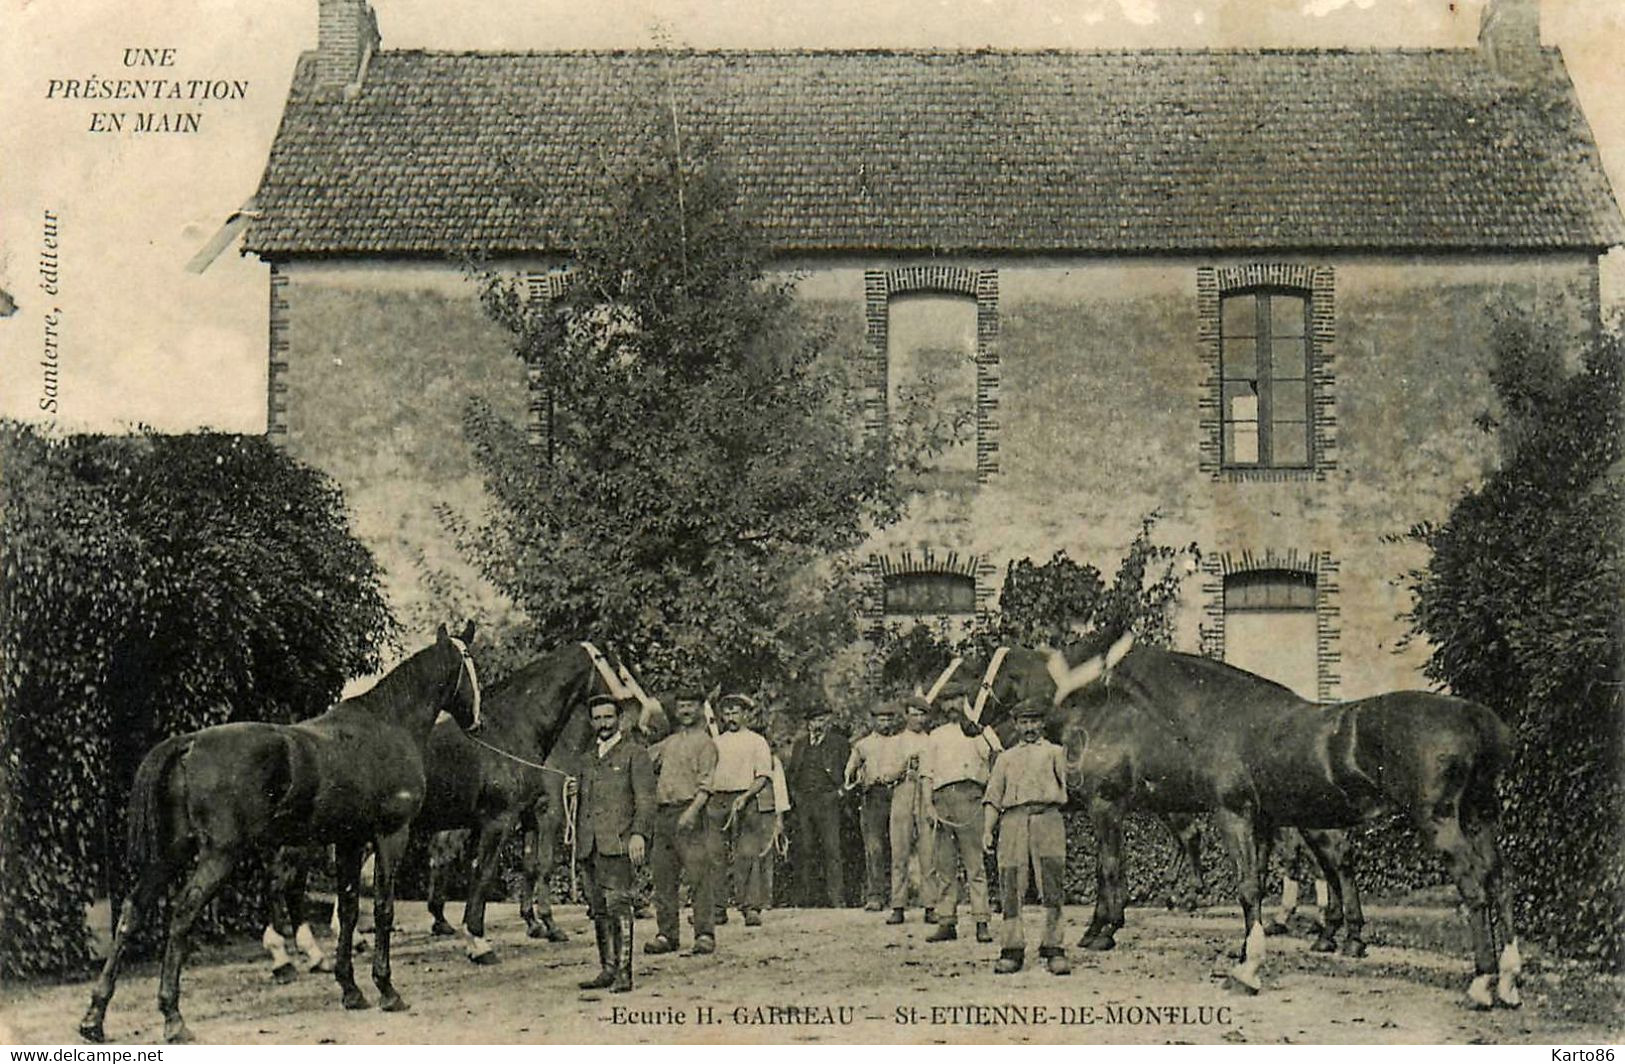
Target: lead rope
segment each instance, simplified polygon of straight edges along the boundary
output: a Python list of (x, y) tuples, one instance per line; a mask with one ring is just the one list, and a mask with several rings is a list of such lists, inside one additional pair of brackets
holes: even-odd
[(572, 793), (572, 784), (577, 778), (561, 769), (526, 759), (499, 748), (465, 732), (465, 737), (477, 745), (496, 754), (529, 768), (559, 775), (564, 779), (563, 796), (563, 842), (570, 852), (569, 871), (570, 897), (573, 903), (578, 896), (577, 873), (576, 813), (579, 806), (579, 793)]

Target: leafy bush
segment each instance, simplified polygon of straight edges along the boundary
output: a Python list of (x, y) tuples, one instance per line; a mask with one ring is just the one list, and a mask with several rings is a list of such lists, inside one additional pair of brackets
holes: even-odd
[[(222, 435), (52, 438), (24, 425), (0, 422), (0, 560), (0, 971), (13, 975), (76, 968), (90, 955), (83, 907), (97, 894), (119, 895), (123, 884), (123, 814), (130, 781), (144, 751), (168, 735), (233, 720), (293, 720), (319, 712), (335, 700), (346, 679), (375, 670), (392, 626), (370, 554), (350, 536), (338, 488), (259, 438)], [(251, 886), (218, 906), (224, 923), (258, 921), (257, 886)]]
[(1621, 683), (1625, 676), (1625, 568), (1620, 565), (1625, 512), (1625, 430), (1622, 341), (1617, 327), (1585, 353), (1578, 373), (1564, 373), (1562, 352), (1546, 331), (1507, 315), (1496, 325), (1494, 381), (1501, 413), (1480, 419), (1485, 430), (1499, 433), (1504, 461), (1481, 487), (1462, 496), (1443, 525), (1419, 525), (1408, 534), (1431, 551), (1426, 565), (1407, 576), (1414, 598), (1413, 631), (1433, 646), (1426, 673), (1462, 696), (1490, 705), (1512, 727), (1515, 737), (1503, 778), (1503, 849), (1516, 893), (1519, 921), (1528, 932), (1563, 950), (1618, 968), (1625, 964), (1625, 786)]

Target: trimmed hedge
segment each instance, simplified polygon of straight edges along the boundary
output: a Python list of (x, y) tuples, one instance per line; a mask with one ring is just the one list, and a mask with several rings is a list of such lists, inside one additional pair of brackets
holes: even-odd
[[(345, 679), (377, 670), (381, 647), (394, 631), (372, 557), (348, 532), (342, 496), (332, 483), (257, 437), (218, 435), (54, 438), (26, 425), (0, 421), (0, 874), (0, 972), (10, 976), (76, 970), (91, 957), (84, 908), (97, 895), (123, 893), (123, 812), (131, 779), (145, 750), (170, 735), (232, 720), (293, 720), (318, 713), (335, 700)], [(216, 923), (248, 927), (260, 920), (259, 876), (247, 869), (216, 906)]]

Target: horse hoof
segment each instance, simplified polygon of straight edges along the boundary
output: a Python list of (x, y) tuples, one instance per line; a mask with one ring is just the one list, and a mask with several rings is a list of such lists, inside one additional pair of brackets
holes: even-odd
[(1351, 937), (1345, 940), (1340, 951), (1345, 956), (1353, 958), (1363, 958), (1367, 952), (1365, 943), (1361, 939)]
[(83, 1021), (78, 1028), (78, 1033), (85, 1041), (96, 1044), (101, 1044), (107, 1041), (102, 1023), (98, 1022), (92, 1023)]
[(457, 929), (451, 924), (443, 919), (436, 919), (431, 926), (431, 935), (436, 936), (451, 936), (457, 934)]
[(1505, 988), (1498, 987), (1496, 994), (1496, 1004), (1500, 1007), (1511, 1009), (1520, 1009), (1522, 1004), (1520, 990), (1515, 986)]
[(381, 998), (380, 1007), (383, 1012), (401, 1012), (408, 1011), (410, 1006), (402, 999), (398, 993), (393, 993)]
[(1249, 996), (1257, 995), (1261, 990), (1261, 981), (1255, 972), (1247, 972), (1238, 967), (1230, 971), (1228, 976), (1231, 987)]
[(1337, 948), (1335, 940), (1327, 936), (1320, 936), (1310, 946), (1311, 952), (1326, 953), (1334, 952)]
[(1490, 976), (1480, 975), (1475, 978), (1470, 985), (1467, 995), (1470, 1007), (1478, 1011), (1488, 1010), (1494, 1007), (1494, 999), (1490, 990)]
[(481, 966), (493, 966), (500, 963), (500, 957), (492, 950), (476, 955), (471, 955), (469, 959), (471, 963)]
[(191, 1044), (196, 1042), (196, 1038), (183, 1021), (172, 1026), (166, 1025), (165, 1040), (167, 1044)]
[(1287, 925), (1279, 921), (1273, 921), (1265, 927), (1265, 933), (1269, 936), (1284, 936), (1289, 935), (1290, 931)]
[(1095, 951), (1106, 951), (1115, 948), (1115, 938), (1109, 934), (1086, 935), (1078, 944), (1083, 948)]
[(547, 937), (547, 929), (539, 923), (529, 924), (526, 933), (527, 937), (531, 939), (541, 939)]
[(296, 968), (291, 961), (277, 966), (272, 970), (272, 979), (278, 984), (288, 984), (294, 982), (298, 976)]
[(332, 957), (324, 957), (310, 965), (308, 970), (312, 973), (322, 973), (331, 974), (335, 969), (335, 963)]
[(348, 1010), (364, 1010), (370, 1008), (371, 1004), (362, 992), (358, 989), (345, 991), (342, 998), (343, 1007)]

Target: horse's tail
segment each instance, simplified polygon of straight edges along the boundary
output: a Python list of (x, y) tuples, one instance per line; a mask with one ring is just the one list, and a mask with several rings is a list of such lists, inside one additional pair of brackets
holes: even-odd
[(126, 831), (127, 862), (131, 872), (135, 873), (156, 863), (162, 855), (164, 844), (162, 832), (164, 786), (174, 763), (190, 749), (193, 736), (182, 735), (166, 739), (150, 750), (139, 765), (130, 791)]

